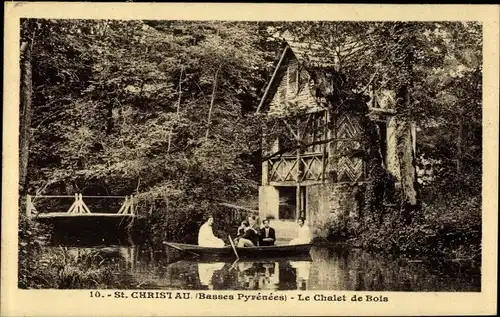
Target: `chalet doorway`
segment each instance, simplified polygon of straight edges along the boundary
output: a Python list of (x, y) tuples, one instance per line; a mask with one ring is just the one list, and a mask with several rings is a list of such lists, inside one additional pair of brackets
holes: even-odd
[(279, 194), (279, 207), (278, 216), (280, 220), (289, 220), (296, 221), (299, 217), (306, 218), (306, 186), (280, 186), (276, 188)]

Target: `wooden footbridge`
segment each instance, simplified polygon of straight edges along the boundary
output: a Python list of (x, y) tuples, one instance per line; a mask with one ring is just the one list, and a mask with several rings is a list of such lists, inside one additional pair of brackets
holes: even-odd
[[(74, 196), (62, 195), (46, 195), (36, 196), (26, 195), (26, 212), (29, 219), (41, 219), (67, 217), (127, 217), (132, 218), (136, 216), (135, 211), (134, 196), (85, 196), (86, 199), (123, 199), (124, 201), (120, 208), (115, 212), (111, 211), (107, 212), (92, 212), (84, 201), (84, 196), (81, 194), (75, 194)], [(39, 212), (35, 206), (34, 201), (39, 198), (54, 199), (71, 198), (74, 197), (74, 201), (66, 212)]]

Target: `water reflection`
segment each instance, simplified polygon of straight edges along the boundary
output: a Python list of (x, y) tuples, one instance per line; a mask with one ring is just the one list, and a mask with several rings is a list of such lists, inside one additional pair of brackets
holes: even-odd
[(300, 261), (291, 261), (290, 264), (296, 271), (297, 281), (297, 289), (300, 290), (306, 290), (307, 288), (307, 283), (309, 279), (310, 270), (311, 268), (311, 264), (310, 262)]
[(312, 248), (310, 258), (261, 260), (217, 261), (206, 262), (189, 259), (181, 259), (173, 262), (173, 255), (162, 250), (155, 251), (144, 245), (98, 245), (91, 247), (83, 247), (64, 246), (67, 252), (75, 261), (79, 258), (89, 259), (103, 266), (108, 266), (123, 277), (132, 288), (150, 289), (235, 290), (335, 290), (394, 291), (480, 291), (481, 272), (479, 264), (470, 262), (444, 263), (414, 263), (398, 257), (391, 258), (385, 255), (358, 250), (318, 247)]
[[(228, 290), (226, 289), (241, 290), (274, 290), (283, 289), (290, 290), (295, 289), (298, 282), (295, 278), (296, 275), (287, 262), (264, 262), (239, 261), (235, 263), (219, 262), (213, 262), (205, 263), (186, 261), (180, 261), (167, 266), (165, 278), (171, 285), (180, 285), (184, 284), (187, 289), (193, 289)], [(284, 279), (280, 274), (287, 265), (289, 269)], [(294, 279), (292, 284), (289, 281), (290, 277)], [(184, 283), (188, 280), (193, 281), (190, 283)]]
[(277, 289), (280, 281), (279, 274), (279, 262), (243, 262), (238, 264), (238, 282), (241, 289), (256, 290), (260, 289), (267, 290), (273, 290)]
[(225, 263), (219, 262), (217, 263), (198, 263), (198, 273), (201, 286), (202, 285), (207, 286), (209, 290), (213, 289), (213, 284), (212, 280), (216, 271), (219, 271), (224, 267)]

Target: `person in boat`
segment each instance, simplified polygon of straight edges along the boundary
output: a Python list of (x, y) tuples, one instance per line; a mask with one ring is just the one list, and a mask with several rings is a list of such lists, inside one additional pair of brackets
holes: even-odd
[(246, 222), (247, 224), (247, 220), (244, 220), (238, 228), (237, 231), (237, 238), (241, 237), (244, 234), (245, 230), (245, 229), (248, 225), (249, 224), (245, 225)]
[(299, 218), (298, 221), (299, 228), (298, 231), (298, 236), (289, 243), (290, 245), (301, 244), (307, 244), (311, 242), (311, 236), (309, 227), (305, 224), (305, 222), (303, 218)]
[(257, 217), (253, 215), (249, 215), (247, 218), (247, 220), (252, 228), (258, 232), (259, 232), (260, 228)]
[(200, 228), (198, 238), (198, 244), (199, 246), (208, 247), (222, 247), (224, 246), (224, 242), (223, 240), (216, 237), (213, 233), (213, 224), (214, 220), (213, 216), (208, 216), (207, 220)]
[(258, 232), (254, 227), (254, 223), (250, 220), (254, 220), (249, 217), (248, 220), (244, 221), (245, 228), (244, 229), (244, 234), (240, 237), (239, 237), (237, 245), (239, 247), (254, 247), (258, 245), (259, 235), (258, 236)]
[(276, 239), (275, 235), (275, 231), (274, 228), (270, 227), (270, 220), (268, 219), (264, 219), (263, 222), (264, 227), (260, 230), (260, 238), (259, 245), (262, 246), (270, 246), (274, 245)]
[(240, 238), (244, 235), (247, 227), (249, 227), (249, 223), (248, 220), (243, 220), (237, 230), (237, 234), (233, 241), (234, 241), (234, 243), (237, 247)]

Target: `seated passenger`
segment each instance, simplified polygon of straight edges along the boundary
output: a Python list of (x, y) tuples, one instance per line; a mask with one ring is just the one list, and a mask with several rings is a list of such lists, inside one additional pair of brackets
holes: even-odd
[(246, 220), (244, 220), (238, 228), (237, 230), (237, 234), (234, 240), (235, 245), (238, 245), (239, 240), (245, 233), (247, 227), (249, 227), (249, 222)]
[[(237, 231), (237, 238), (243, 235), (245, 231), (245, 227), (249, 226), (248, 225), (248, 223), (245, 219), (238, 228)], [(244, 224), (247, 223), (246, 225)]]
[(249, 222), (250, 227), (254, 228), (257, 232), (260, 230), (260, 227), (257, 221), (257, 217), (252, 215), (251, 215), (247, 217), (247, 221)]
[(264, 226), (260, 231), (260, 238), (259, 245), (262, 246), (273, 246), (276, 240), (275, 234), (275, 230), (271, 227), (270, 226), (270, 220), (268, 219), (264, 219), (263, 222)]
[(198, 244), (199, 246), (210, 247), (223, 247), (224, 243), (222, 239), (217, 238), (213, 233), (213, 228), (212, 228), (214, 220), (212, 216), (208, 216), (207, 220), (200, 228), (198, 238)]
[(237, 244), (238, 247), (254, 247), (258, 245), (258, 239), (259, 237), (257, 232), (251, 225), (248, 221), (244, 221), (245, 228), (244, 229), (244, 234), (240, 237), (239, 238)]
[(307, 244), (311, 242), (311, 236), (309, 227), (306, 224), (305, 226), (304, 219), (299, 217), (298, 222), (299, 227), (298, 230), (298, 236), (289, 243), (290, 245), (299, 244)]

